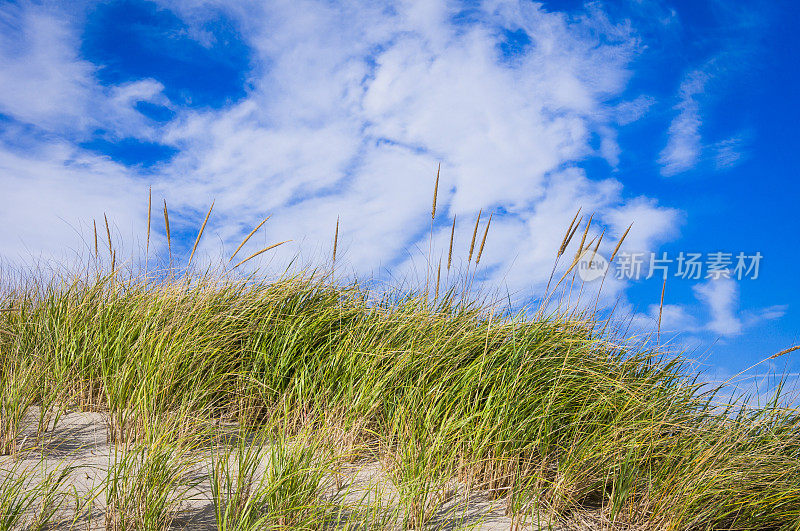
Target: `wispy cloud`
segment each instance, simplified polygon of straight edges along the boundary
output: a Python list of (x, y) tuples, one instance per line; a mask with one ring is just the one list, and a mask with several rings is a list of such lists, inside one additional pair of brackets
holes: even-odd
[(744, 155), (744, 146), (745, 140), (743, 135), (737, 135), (716, 143), (713, 147), (714, 151), (714, 159), (716, 170), (722, 170), (731, 168), (737, 165), (742, 159)]
[(705, 326), (711, 331), (721, 335), (736, 335), (742, 332), (743, 325), (741, 319), (737, 316), (739, 290), (735, 281), (731, 279), (720, 279), (718, 280), (711, 280), (703, 284), (699, 284), (693, 288), (696, 296), (699, 300), (707, 305), (711, 315), (711, 321)]
[(690, 169), (694, 167), (700, 157), (702, 146), (702, 140), (700, 132), (702, 121), (698, 98), (702, 95), (709, 80), (709, 74), (701, 70), (694, 70), (685, 77), (681, 84), (679, 92), (679, 102), (675, 107), (678, 113), (669, 126), (667, 144), (660, 154), (659, 163), (662, 167), (661, 172), (663, 176), (672, 176)]
[[(712, 16), (708, 22), (715, 25), (716, 30), (703, 35), (693, 35), (694, 45), (706, 54), (696, 66), (685, 73), (678, 89), (674, 109), (676, 113), (668, 128), (666, 144), (658, 158), (662, 176), (669, 177), (700, 167), (713, 172), (730, 169), (741, 161), (746, 153), (748, 133), (742, 133), (732, 136), (729, 130), (717, 128), (716, 114), (731, 112), (728, 100), (734, 94), (728, 90), (746, 75), (753, 75), (752, 65), (764, 61), (760, 55), (764, 45), (770, 10), (754, 11), (742, 3), (713, 1), (707, 6)], [(673, 9), (670, 22), (675, 23), (680, 21)], [(675, 40), (681, 34), (674, 32), (666, 36)], [(740, 129), (748, 130), (747, 124), (739, 124)], [(682, 24), (676, 24), (673, 28), (678, 29)], [(676, 40), (671, 45), (679, 45)]]
[(645, 312), (637, 313), (631, 307), (632, 323), (638, 333), (645, 335), (655, 333), (660, 316), (661, 322), (661, 337), (670, 342), (674, 348), (687, 352), (695, 350), (717, 339), (728, 340), (740, 336), (748, 330), (756, 328), (766, 322), (782, 318), (788, 310), (788, 305), (776, 305), (758, 308), (742, 308), (740, 302), (741, 282), (731, 278), (720, 277), (719, 279), (710, 279), (692, 286), (692, 292), (696, 302), (692, 304), (677, 303), (660, 305), (651, 303)]
[(669, 177), (691, 170), (706, 160), (711, 161), (711, 169), (718, 171), (729, 169), (740, 163), (744, 156), (746, 147), (747, 133), (743, 132), (713, 143), (705, 142), (701, 131), (703, 127), (703, 116), (700, 101), (708, 99), (706, 89), (712, 78), (712, 74), (707, 70), (699, 69), (691, 72), (684, 78), (679, 91), (680, 102), (674, 107), (678, 112), (669, 125), (667, 144), (660, 154), (658, 161), (661, 166), (661, 175)]
[(785, 314), (787, 307), (782, 305), (741, 312), (739, 308), (739, 297), (740, 287), (736, 280), (728, 278), (720, 278), (711, 280), (693, 287), (696, 298), (701, 302), (707, 305), (711, 318), (703, 327), (707, 330), (721, 336), (735, 336), (740, 334), (746, 329), (757, 325), (766, 321), (780, 318)]
[(162, 86), (152, 80), (144, 79), (123, 85), (106, 87), (99, 84), (94, 76), (98, 66), (80, 58), (80, 30), (77, 24), (80, 20), (80, 12), (74, 12), (67, 8), (46, 8), (40, 5), (23, 2), (19, 4), (6, 4), (0, 7), (0, 113), (33, 127), (42, 132), (73, 140), (84, 139), (96, 129), (108, 130), (117, 138), (128, 136), (151, 137), (155, 134), (147, 119), (133, 108), (138, 101), (163, 101), (161, 94)]
[(93, 88), (92, 79), (93, 65), (79, 59), (77, 53), (78, 41), (75, 34), (58, 14), (47, 11), (43, 8), (22, 4), (7, 4), (0, 9), (0, 103), (0, 111), (19, 120), (52, 130), (80, 130), (88, 126), (86, 107), (88, 103), (86, 96)]

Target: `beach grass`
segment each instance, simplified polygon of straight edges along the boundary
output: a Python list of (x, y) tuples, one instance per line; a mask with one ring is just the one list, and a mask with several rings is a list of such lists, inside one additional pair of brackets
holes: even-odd
[[(103, 498), (104, 517), (94, 522), (104, 529), (165, 529), (176, 526), (188, 492), (204, 483), (213, 509), (212, 529), (422, 528), (439, 526), (443, 512), (457, 512), (453, 500), (475, 491), (501, 504), (513, 528), (545, 522), (558, 528), (637, 529), (800, 529), (800, 424), (797, 412), (774, 401), (756, 408), (743, 401), (720, 402), (721, 393), (707, 390), (681, 356), (625, 335), (613, 320), (570, 307), (505, 308), (447, 284), (440, 294), (438, 269), (435, 294), (426, 289), (369, 289), (326, 273), (298, 271), (267, 281), (233, 272), (205, 274), (182, 270), (129, 272), (97, 265), (82, 272), (23, 277), (4, 282), (0, 299), (0, 453), (5, 454), (0, 482), (0, 529), (14, 529), (17, 522), (45, 513), (48, 522), (66, 510), (41, 512), (65, 481), (62, 476), (27, 475), (9, 464), (34, 441), (22, 437), (26, 417), (36, 424), (34, 440), (54, 431), (66, 411), (101, 412), (114, 453), (101, 489), (90, 494), (60, 521), (76, 523), (88, 504)], [(366, 462), (379, 462), (385, 482), (367, 488), (386, 492), (353, 500), (346, 471)], [(220, 435), (222, 426), (235, 426), (234, 442)], [(559, 258), (580, 224), (568, 229)], [(472, 255), (481, 218), (477, 218), (469, 250)], [(477, 257), (482, 253), (490, 226), (487, 222)], [(194, 256), (208, 216), (191, 251)], [(170, 268), (176, 250), (170, 242)]]

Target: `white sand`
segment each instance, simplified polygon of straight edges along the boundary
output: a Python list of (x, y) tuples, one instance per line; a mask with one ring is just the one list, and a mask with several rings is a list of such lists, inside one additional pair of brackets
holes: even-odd
[[(43, 472), (67, 464), (75, 467), (68, 481), (68, 487), (76, 492), (80, 498), (95, 494), (91, 507), (91, 516), (84, 515), (76, 522), (63, 522), (58, 529), (103, 529), (105, 505), (103, 483), (113, 458), (114, 446), (107, 443), (107, 431), (103, 415), (99, 413), (70, 412), (61, 417), (56, 429), (49, 432), (37, 442), (34, 431), (26, 431), (20, 438), (22, 445), (17, 455), (0, 457), (0, 469), (7, 469), (14, 464), (24, 467), (36, 467), (39, 478)], [(476, 492), (467, 493), (463, 485), (454, 484), (446, 500), (429, 525), (433, 529), (454, 529), (463, 526), (479, 530), (514, 530), (512, 519), (504, 516), (505, 500), (491, 501), (484, 493)], [(375, 500), (378, 495), (383, 506), (393, 506), (396, 492), (378, 461), (350, 464), (343, 468), (340, 482), (341, 490), (326, 489), (330, 501), (352, 506), (365, 498)], [(200, 451), (194, 456), (196, 461), (195, 472), (199, 484), (188, 493), (174, 522), (174, 527), (196, 530), (216, 529), (208, 479), (209, 459), (207, 453)], [(74, 497), (66, 502), (63, 512), (71, 517), (74, 512)], [(530, 525), (516, 529), (534, 529)]]

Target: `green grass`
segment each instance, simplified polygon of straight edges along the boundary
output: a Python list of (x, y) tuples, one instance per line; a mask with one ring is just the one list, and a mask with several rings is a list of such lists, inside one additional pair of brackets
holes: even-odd
[(330, 469), (318, 449), (318, 438), (306, 434), (290, 442), (284, 434), (274, 438), (262, 430), (253, 436), (246, 430), (239, 434), (238, 443), (231, 451), (223, 451), (212, 459), (210, 477), (212, 499), (217, 527), (220, 531), (243, 531), (269, 528), (316, 529), (323, 527), (327, 521), (332, 520), (333, 512), (323, 500), (321, 490)]
[[(64, 487), (72, 470), (72, 466), (62, 466), (52, 470), (41, 470), (41, 467), (25, 465), (19, 462), (2, 462), (0, 466), (0, 531), (10, 531), (16, 529), (47, 529), (59, 520), (56, 515), (60, 508), (66, 504), (67, 493)], [(80, 512), (80, 504), (76, 504), (76, 511)]]
[(180, 509), (181, 501), (186, 498), (188, 492), (198, 481), (192, 479), (193, 459), (188, 448), (181, 444), (182, 438), (174, 436), (174, 432), (162, 429), (158, 434), (138, 442), (115, 446), (107, 470), (107, 476), (103, 482), (105, 504), (104, 525), (106, 529), (116, 530), (137, 529), (155, 530), (169, 528)]
[[(681, 362), (615, 337), (586, 315), (503, 313), (449, 297), (431, 300), (419, 294), (392, 293), (377, 299), (355, 285), (344, 286), (302, 275), (266, 282), (203, 278), (169, 278), (159, 281), (99, 275), (5, 288), (0, 316), (0, 379), (3, 383), (3, 434), (17, 435), (20, 413), (30, 403), (47, 403), (53, 386), (19, 385), (34, 373), (43, 382), (58, 380), (65, 402), (107, 413), (110, 440), (123, 445), (141, 444), (160, 419), (168, 419), (173, 440), (196, 436), (219, 419), (269, 428), (273, 442), (311, 430), (328, 430), (328, 447), (344, 453), (361, 446), (385, 461), (404, 508), (399, 520), (416, 529), (431, 519), (446, 481), (454, 480), (508, 499), (509, 511), (516, 516), (569, 518), (591, 510), (607, 521), (653, 529), (800, 529), (800, 451), (797, 413), (774, 404), (757, 410), (739, 405), (737, 414), (720, 415), (712, 396), (702, 394)], [(313, 455), (280, 449), (267, 450), (267, 475), (253, 478), (253, 461), (265, 457), (242, 447), (213, 467), (216, 516), (221, 529), (244, 529), (266, 517), (284, 525), (295, 520), (273, 516), (283, 500), (302, 515), (314, 515), (315, 480), (279, 479), (281, 459), (305, 460), (294, 469), (313, 473)], [(114, 528), (126, 528), (124, 517), (165, 523), (170, 485), (146, 498), (125, 498), (118, 489), (110, 494), (121, 506)], [(130, 459), (146, 457), (136, 471), (175, 478), (169, 445), (157, 444), (158, 451), (128, 454)], [(234, 477), (222, 473), (230, 458), (239, 464)]]

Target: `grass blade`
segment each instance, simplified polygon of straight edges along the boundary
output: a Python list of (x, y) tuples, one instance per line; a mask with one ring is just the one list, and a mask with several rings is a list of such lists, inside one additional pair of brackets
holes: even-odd
[(208, 212), (205, 217), (198, 234), (188, 261), (187, 267), (191, 264), (193, 256), (197, 248), (201, 238), (214, 205), (214, 201), (213, 200)]

